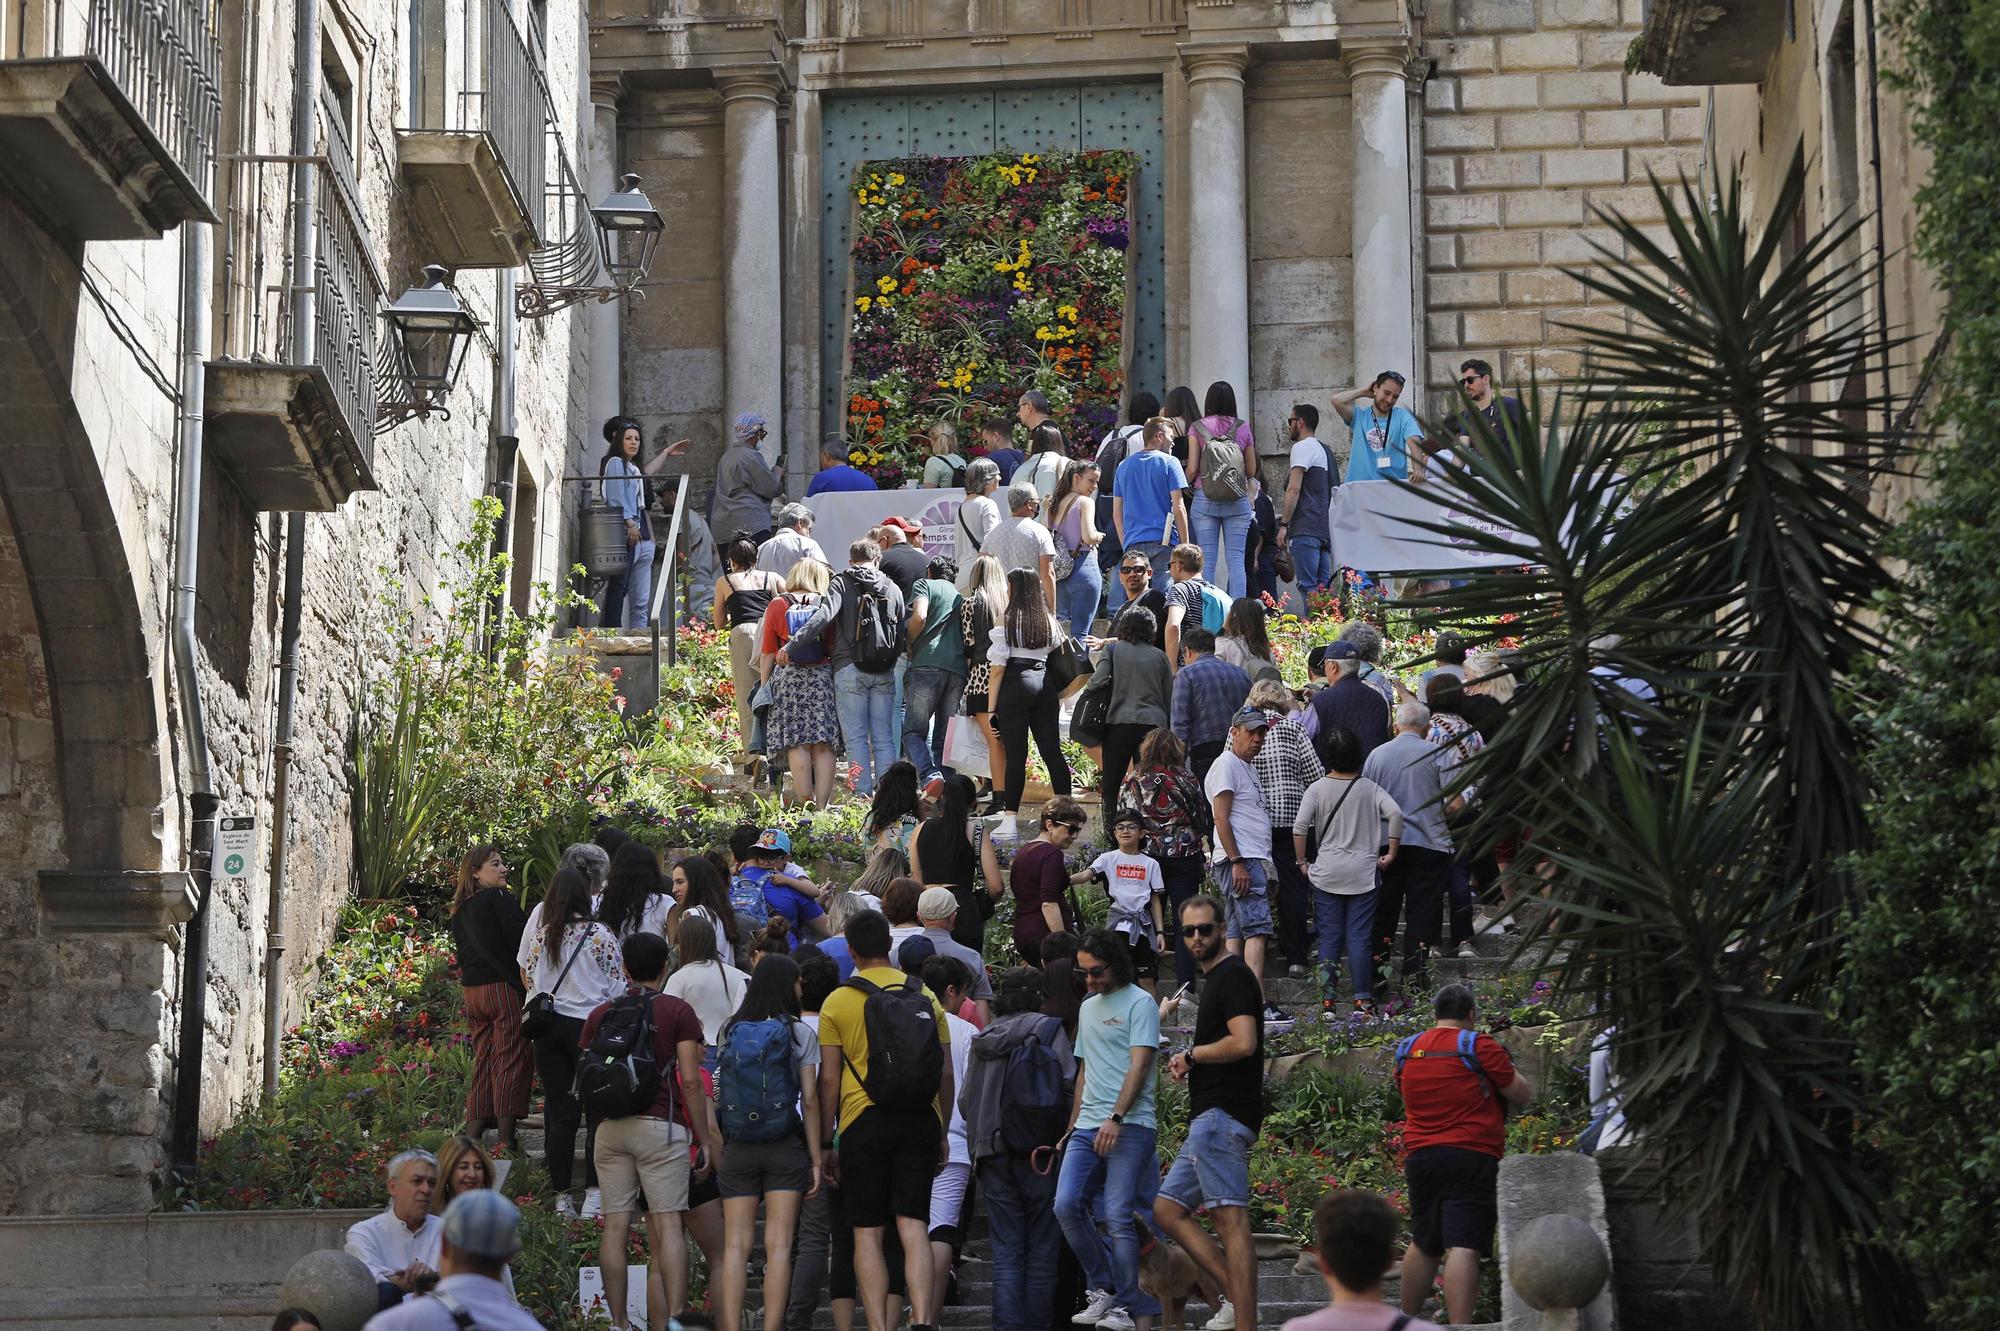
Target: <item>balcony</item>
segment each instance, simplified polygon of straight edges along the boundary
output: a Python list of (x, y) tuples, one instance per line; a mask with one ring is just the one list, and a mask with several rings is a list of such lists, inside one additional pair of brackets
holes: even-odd
[[(206, 367), (207, 444), (255, 509), (262, 511), (332, 511), (356, 491), (376, 489), (372, 468), (376, 394), (376, 340), (383, 289), (350, 174), (336, 159), (238, 158), (237, 198), (267, 198), (288, 185), (291, 171), (313, 172), (313, 227), (316, 249), (313, 334), (305, 363), (295, 354), (290, 301), (277, 300), (274, 318), (257, 324), (258, 345), (249, 358), (212, 361)], [(270, 294), (283, 295), (282, 262), (267, 278)]]
[(1649, 0), (1645, 8), (1639, 67), (1674, 86), (1759, 83), (1785, 35), (1787, 6), (1760, 0)]
[(9, 3), (0, 22), (0, 175), (53, 229), (80, 240), (156, 239), (183, 221), (218, 221), (211, 202), (219, 124), (218, 45), (204, 0), (88, 0), (87, 7), (57, 0)]
[(397, 130), (399, 158), (414, 213), (438, 262), (452, 268), (509, 268), (519, 266), (540, 242), (544, 176), (542, 63), (535, 48), (517, 26), (507, 0), (463, 0), (463, 30), (445, 33), (446, 0), (415, 0), (416, 23), (441, 39), (421, 42), (426, 57), (415, 71), (417, 124)]

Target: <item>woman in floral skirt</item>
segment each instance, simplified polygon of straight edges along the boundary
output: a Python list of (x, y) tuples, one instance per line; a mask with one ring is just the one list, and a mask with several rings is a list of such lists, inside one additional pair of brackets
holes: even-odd
[(790, 610), (814, 605), (827, 594), (831, 578), (826, 564), (808, 558), (795, 565), (787, 576), (784, 593), (771, 601), (764, 615), (761, 641), (760, 678), (770, 683), (773, 701), (767, 721), (766, 752), (788, 751), (795, 800), (824, 806), (833, 800), (835, 789), (834, 745), (838, 739), (836, 702), (830, 661), (823, 634), (818, 639), (793, 641), (787, 624)]

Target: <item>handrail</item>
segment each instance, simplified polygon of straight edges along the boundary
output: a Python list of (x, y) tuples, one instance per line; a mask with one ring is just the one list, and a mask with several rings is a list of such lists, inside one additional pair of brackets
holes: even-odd
[(677, 580), (677, 551), (682, 520), (685, 510), (690, 477), (684, 473), (678, 477), (674, 506), (664, 545), (666, 558), (660, 577), (655, 583), (650, 611), (653, 674), (656, 692), (655, 711), (659, 708), (664, 690), (662, 682), (662, 599), (666, 598), (674, 628), (666, 636), (666, 664), (676, 664), (679, 611)]

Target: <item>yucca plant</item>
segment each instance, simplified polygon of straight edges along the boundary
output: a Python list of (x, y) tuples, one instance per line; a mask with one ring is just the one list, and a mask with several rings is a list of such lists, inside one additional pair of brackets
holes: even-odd
[(426, 759), (423, 697), (416, 672), (400, 671), (388, 696), (394, 707), (386, 716), (366, 705), (358, 711), (350, 740), (350, 776), (357, 894), (361, 900), (383, 900), (400, 894), (404, 882), (418, 867), (452, 775), (450, 765)]
[[(1853, 896), (1844, 858), (1862, 845), (1867, 792), (1844, 688), (1880, 640), (1863, 612), (1891, 582), (1878, 553), (1884, 523), (1869, 509), (1868, 478), (1901, 462), (1883, 402), (1851, 391), (1893, 353), (1857, 316), (1870, 271), (1841, 260), (1851, 221), (1791, 251), (1784, 240), (1806, 184), (1796, 165), (1754, 233), (1737, 182), (1716, 182), (1712, 207), (1694, 183), (1653, 184), (1666, 218), (1664, 234), (1604, 213), (1620, 244), (1575, 277), (1631, 317), (1628, 331), (1576, 330), (1591, 350), (1582, 387), (1527, 403), (1529, 429), (1496, 433), (1478, 416), (1469, 457), (1433, 467), (1440, 513), (1422, 526), (1524, 566), (1411, 602), (1429, 617), (1518, 638), (1529, 686), (1469, 772), (1484, 796), (1474, 842), (1532, 829), (1516, 869), (1521, 890), (1545, 894), (1551, 907), (1524, 920), (1530, 934), (1566, 942), (1559, 982), (1597, 1001), (1618, 1030), (1617, 1056), (1638, 1151), (1694, 1219), (1716, 1273), (1765, 1328), (1814, 1328), (1850, 1311), (1872, 1326), (1911, 1325), (1902, 1279), (1880, 1260), (1878, 1197), (1854, 1141), (1867, 1109), (1836, 1008), (1836, 921)], [(1443, 511), (1453, 489), (1499, 531)]]

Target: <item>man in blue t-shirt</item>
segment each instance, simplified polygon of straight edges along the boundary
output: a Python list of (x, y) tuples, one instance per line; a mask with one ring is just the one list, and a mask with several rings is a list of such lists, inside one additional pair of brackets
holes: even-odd
[(1112, 504), (1112, 522), (1124, 551), (1144, 553), (1151, 566), (1154, 583), (1163, 583), (1167, 576), (1169, 555), (1174, 546), (1191, 540), (1184, 494), (1188, 484), (1184, 469), (1171, 453), (1172, 423), (1165, 417), (1155, 417), (1144, 423), (1144, 450), (1126, 458), (1116, 473)]
[(1396, 479), (1420, 483), (1423, 479), (1424, 440), (1422, 428), (1410, 411), (1396, 405), (1406, 382), (1403, 374), (1386, 369), (1367, 386), (1336, 395), (1331, 401), (1337, 413), (1351, 426), (1352, 441), (1346, 477), (1348, 481)]
[(1010, 485), (1015, 471), (1025, 463), (1025, 453), (1013, 446), (1011, 430), (1002, 418), (995, 417), (981, 425), (979, 432), (985, 458), (993, 462), (999, 470), (999, 485), (1003, 490)]
[(809, 497), (822, 493), (872, 491), (879, 488), (874, 478), (848, 464), (849, 447), (845, 438), (838, 434), (828, 434), (820, 447), (821, 469), (808, 484), (805, 494)]
[[(789, 863), (792, 846), (789, 834), (777, 827), (764, 830), (750, 849), (746, 862), (737, 869), (737, 878), (762, 890), (766, 914), (783, 915), (793, 927), (794, 935), (824, 937), (828, 931), (823, 908), (819, 905), (812, 885), (797, 866)], [(764, 921), (758, 920), (755, 926), (761, 928)]]

